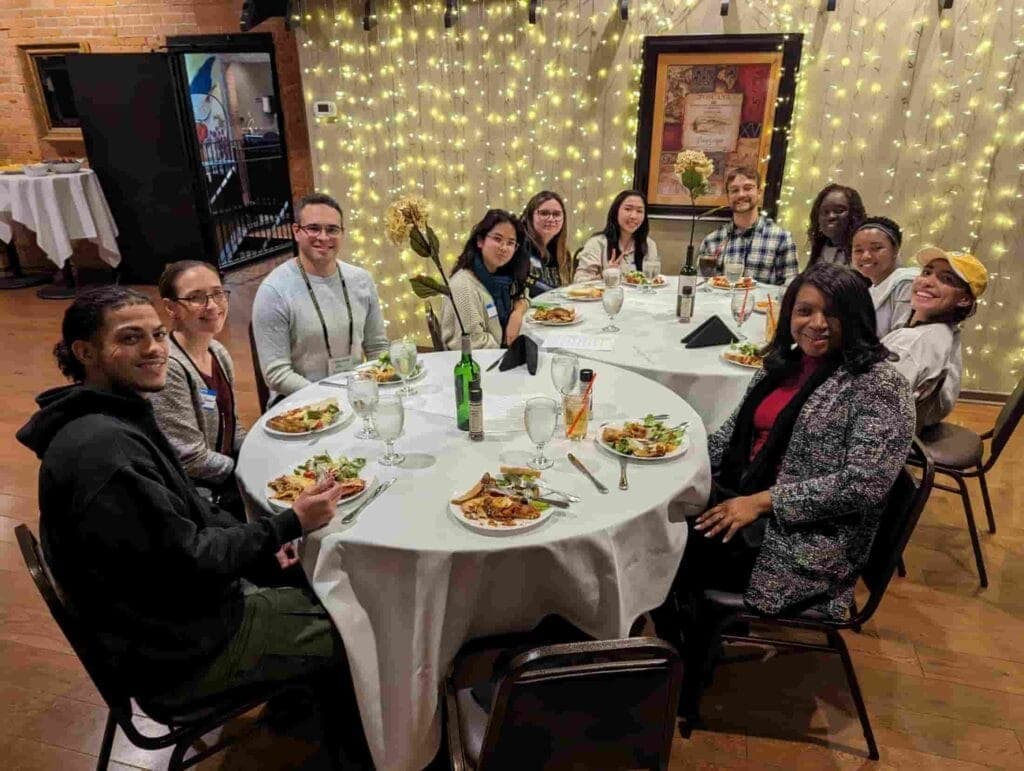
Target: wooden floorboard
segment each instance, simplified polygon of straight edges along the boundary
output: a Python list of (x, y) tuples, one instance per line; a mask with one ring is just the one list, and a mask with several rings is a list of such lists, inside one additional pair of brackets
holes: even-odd
[[(820, 653), (775, 656), (720, 667), (706, 701), (707, 730), (674, 739), (671, 769), (949, 769), (1024, 768), (1024, 516), (1020, 513), (1024, 495), (1013, 482), (1024, 464), (1024, 439), (1014, 437), (989, 480), (999, 529), (994, 536), (984, 531), (981, 496), (972, 488), (991, 587), (980, 590), (958, 496), (935, 493), (907, 551), (908, 578), (895, 579), (874, 620), (859, 634), (846, 634), (881, 750), (881, 763), (870, 762), (838, 659)], [(104, 719), (103, 702), (46, 610), (20, 560), (12, 531), (22, 521), (37, 529), (37, 460), (13, 435), (35, 409), (34, 398), (43, 389), (62, 384), (51, 353), (66, 302), (37, 300), (32, 290), (0, 292), (0, 343), (5, 363), (0, 380), (6, 408), (0, 420), (0, 761), (2, 768), (69, 771), (94, 768)], [(315, 729), (308, 728), (283, 735), (260, 730), (234, 748), (199, 765), (201, 769), (324, 768)], [(222, 339), (232, 354), (238, 376), (238, 406), (242, 422), (250, 425), (258, 415), (247, 333), (252, 296), (266, 267), (257, 266), (229, 275), (233, 308)], [(120, 737), (115, 745), (111, 769), (163, 768), (168, 754), (138, 752)], [(979, 431), (990, 428), (999, 410), (996, 405), (960, 404), (952, 419)], [(224, 730), (243, 731), (249, 717)]]

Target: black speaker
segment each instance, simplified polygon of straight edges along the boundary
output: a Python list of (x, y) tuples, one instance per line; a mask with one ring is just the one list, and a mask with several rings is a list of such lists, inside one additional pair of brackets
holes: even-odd
[(242, 32), (247, 32), (269, 18), (280, 16), (286, 20), (286, 25), (290, 23), (289, 6), (289, 0), (244, 0), (242, 7), (240, 21), (240, 28)]

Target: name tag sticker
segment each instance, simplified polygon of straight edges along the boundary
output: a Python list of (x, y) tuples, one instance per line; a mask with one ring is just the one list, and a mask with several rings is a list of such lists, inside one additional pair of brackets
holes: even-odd
[(203, 410), (214, 412), (217, 410), (217, 405), (216, 401), (217, 397), (217, 392), (213, 389), (205, 388), (201, 388), (200, 391), (201, 405)]
[(485, 304), (485, 310), (489, 318), (493, 318), (497, 317), (498, 313), (496, 306), (493, 302)]

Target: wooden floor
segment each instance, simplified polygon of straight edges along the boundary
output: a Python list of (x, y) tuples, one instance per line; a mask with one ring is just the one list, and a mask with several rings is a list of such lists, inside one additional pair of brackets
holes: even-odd
[[(873, 622), (860, 634), (847, 635), (881, 750), (881, 763), (869, 762), (839, 662), (817, 654), (783, 655), (720, 669), (705, 705), (710, 730), (696, 732), (691, 740), (675, 739), (672, 769), (827, 768), (915, 768), (919, 769), (1024, 768), (1024, 517), (1018, 508), (1023, 497), (1011, 480), (1024, 468), (1024, 437), (1011, 442), (990, 481), (1000, 532), (982, 536), (991, 585), (980, 591), (958, 497), (935, 492), (907, 553), (908, 578), (895, 579)], [(3, 359), (0, 381), (6, 407), (0, 415), (0, 766), (5, 769), (93, 769), (105, 717), (102, 701), (48, 614), (26, 572), (14, 539), (14, 526), (24, 521), (37, 530), (37, 459), (14, 440), (14, 434), (34, 410), (33, 397), (42, 389), (62, 383), (51, 354), (66, 302), (37, 300), (32, 290), (0, 292), (0, 330)], [(289, 734), (258, 732), (236, 749), (203, 763), (200, 768), (310, 768), (323, 766), (314, 733), (300, 729)], [(249, 424), (258, 416), (246, 332), (248, 312), (261, 270), (232, 273), (232, 314), (222, 339), (236, 361), (241, 419)], [(111, 768), (163, 768), (168, 755), (139, 752), (118, 738)], [(960, 405), (953, 419), (980, 431), (992, 425), (997, 409), (987, 405)]]

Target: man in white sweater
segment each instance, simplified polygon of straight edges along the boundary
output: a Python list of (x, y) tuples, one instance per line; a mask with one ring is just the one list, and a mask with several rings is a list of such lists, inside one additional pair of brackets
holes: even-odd
[(389, 347), (376, 287), (370, 274), (364, 269), (342, 262), (338, 257), (344, 229), (342, 211), (337, 201), (327, 195), (313, 194), (302, 199), (296, 206), (296, 222), (292, 225), (299, 252), (298, 257), (282, 264), (269, 274), (258, 289), (253, 305), (253, 324), (260, 367), (271, 393), (271, 401), (295, 392), (312, 382), (358, 365), (366, 357), (374, 357)]

